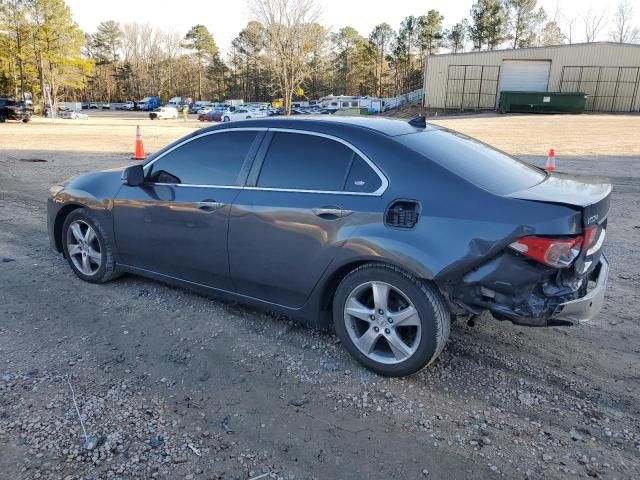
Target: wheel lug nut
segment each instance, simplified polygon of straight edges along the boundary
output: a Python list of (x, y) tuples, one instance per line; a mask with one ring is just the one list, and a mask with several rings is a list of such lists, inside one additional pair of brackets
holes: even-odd
[(378, 312), (380, 315), (384, 315), (382, 314), (384, 313), (382, 309), (379, 309)]
[(386, 328), (384, 332), (386, 333), (384, 334), (388, 334), (386, 335), (390, 334), (390, 329)]
[(374, 331), (377, 332), (379, 332), (379, 327), (375, 326), (377, 327), (374, 327)]
[(376, 318), (375, 315), (371, 314), (373, 315), (370, 315), (370, 318), (373, 322)]
[(393, 318), (388, 318), (388, 321), (391, 325), (393, 322)]

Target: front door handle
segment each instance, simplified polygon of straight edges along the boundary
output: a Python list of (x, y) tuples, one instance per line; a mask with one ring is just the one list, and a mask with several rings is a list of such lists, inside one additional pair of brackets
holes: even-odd
[(225, 206), (225, 204), (220, 202), (217, 202), (213, 200), (202, 200), (204, 201), (197, 202), (197, 208), (205, 212), (210, 213), (215, 211)]
[(319, 217), (326, 219), (335, 219), (344, 217), (349, 215), (354, 212), (350, 210), (346, 210), (336, 207), (330, 206), (332, 207), (326, 207), (316, 208), (312, 209), (313, 214)]

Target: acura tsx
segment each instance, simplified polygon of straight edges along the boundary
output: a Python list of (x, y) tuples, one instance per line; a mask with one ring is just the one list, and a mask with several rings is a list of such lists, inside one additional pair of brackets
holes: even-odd
[(458, 318), (472, 319), (487, 310), (497, 319), (530, 326), (567, 325), (591, 320), (602, 307), (609, 266), (602, 252), (612, 185), (600, 179), (545, 172), (467, 136), (428, 124), (420, 117), (410, 122), (382, 119), (295, 117), (250, 120), (217, 125), (199, 130), (154, 153), (142, 165), (81, 175), (51, 189), (48, 205), (48, 229), (52, 247), (65, 256), (73, 272), (86, 282), (101, 283), (127, 272), (222, 296), (301, 319), (318, 328), (333, 327), (348, 351), (365, 366), (381, 375), (398, 376), (412, 374), (439, 356), (448, 338), (451, 321)]

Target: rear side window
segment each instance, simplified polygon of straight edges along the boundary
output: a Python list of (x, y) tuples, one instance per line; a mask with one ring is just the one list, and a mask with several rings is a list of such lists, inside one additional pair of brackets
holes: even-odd
[(276, 132), (273, 138), (261, 169), (257, 184), (257, 187), (322, 191), (342, 191), (355, 153), (345, 145), (332, 139), (314, 135), (280, 132)]
[(256, 136), (257, 132), (253, 131), (237, 131), (207, 135), (193, 140), (176, 148), (152, 164), (148, 177), (151, 182), (166, 183), (223, 186), (234, 186), (238, 184), (238, 177), (245, 159)]
[(547, 176), (538, 169), (478, 141), (457, 133), (440, 130), (430, 130), (432, 131), (396, 136), (399, 142), (416, 151), (459, 176), (464, 178), (477, 186), (494, 194), (505, 195), (529, 188), (543, 181)]
[(381, 187), (382, 183), (380, 178), (366, 161), (356, 154), (348, 175), (344, 190), (351, 192), (373, 193)]

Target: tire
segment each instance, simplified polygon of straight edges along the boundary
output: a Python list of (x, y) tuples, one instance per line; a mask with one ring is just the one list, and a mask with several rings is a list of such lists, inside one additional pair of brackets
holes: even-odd
[[(450, 313), (443, 296), (433, 285), (422, 281), (394, 266), (377, 264), (366, 264), (350, 272), (340, 283), (335, 294), (333, 304), (333, 316), (335, 331), (351, 355), (365, 367), (383, 376), (401, 377), (413, 374), (433, 362), (444, 348), (450, 332)], [(374, 299), (374, 288), (390, 292), (384, 301), (384, 314), (380, 315), (375, 306), (379, 304)], [(356, 316), (349, 314), (348, 311), (357, 312)], [(348, 300), (351, 308), (345, 308)], [(378, 298), (386, 296), (379, 293)]]
[[(64, 255), (72, 270), (79, 278), (90, 283), (104, 283), (121, 275), (115, 268), (114, 252), (113, 247), (104, 227), (98, 218), (88, 209), (81, 208), (73, 211), (66, 217), (62, 230), (62, 243)], [(71, 243), (75, 243), (72, 247), (79, 246), (78, 236), (74, 234), (75, 226), (79, 226), (86, 241), (86, 232), (83, 227), (91, 227), (96, 237), (87, 243), (89, 252), (99, 253), (99, 265), (96, 269), (97, 256), (93, 259), (91, 255), (87, 255), (91, 272), (81, 270), (84, 264), (82, 258), (84, 254), (70, 253)]]
[(251, 116), (247, 116), (246, 119), (251, 119), (252, 117)]
[(5, 123), (6, 121), (6, 115), (2, 113), (0, 113), (0, 123)]
[(230, 120), (231, 119), (227, 116), (226, 115), (223, 119), (224, 122), (229, 122)]

